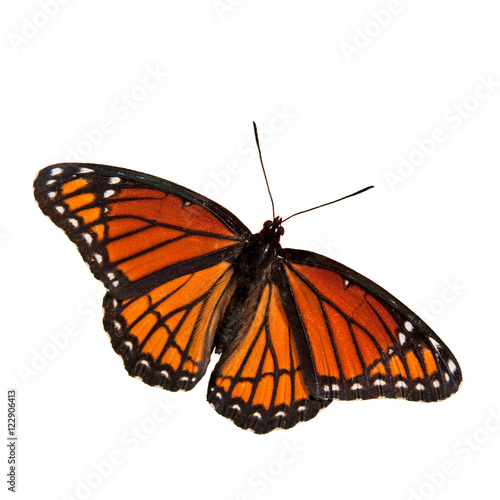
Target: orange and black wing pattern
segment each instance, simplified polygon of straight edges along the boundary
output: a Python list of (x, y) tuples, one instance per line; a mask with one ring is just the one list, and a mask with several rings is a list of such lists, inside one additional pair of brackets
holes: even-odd
[(141, 377), (146, 383), (174, 390), (192, 388), (205, 372), (213, 346), (215, 330), (231, 294), (232, 261), (240, 252), (250, 232), (240, 221), (224, 208), (202, 196), (178, 185), (149, 175), (114, 167), (89, 164), (58, 164), (41, 170), (34, 183), (35, 197), (44, 213), (70, 237), (96, 277), (103, 282), (109, 291), (104, 300), (104, 324), (115, 350), (122, 356), (126, 368), (131, 375)]
[(240, 427), (261, 434), (311, 419), (333, 400), (369, 399), (382, 397), (424, 401), (441, 401), (457, 391), (462, 378), (457, 360), (437, 335), (414, 313), (378, 285), (339, 263), (312, 252), (280, 248), (279, 239), (283, 233), (280, 216), (265, 223), (261, 232), (254, 235), (228, 210), (201, 195), (163, 179), (130, 170), (100, 165), (69, 163), (49, 166), (40, 172), (34, 183), (35, 197), (43, 212), (72, 239), (95, 276), (109, 289), (104, 299), (104, 325), (115, 351), (122, 356), (127, 371), (151, 385), (174, 391), (191, 389), (205, 373), (214, 347), (222, 354), (211, 377), (207, 398), (217, 411)]
[(125, 366), (130, 375), (141, 378), (145, 383), (172, 391), (192, 389), (205, 373), (213, 349), (215, 334), (222, 314), (232, 293), (231, 279), (233, 275), (233, 270), (229, 262), (222, 262), (214, 266), (182, 276), (157, 287), (145, 294), (131, 299), (118, 300), (109, 291), (104, 300), (104, 325), (115, 351), (123, 358)]
[(135, 297), (151, 290), (157, 285), (191, 272), (207, 268), (225, 260), (230, 260), (240, 252), (242, 243), (250, 236), (250, 232), (235, 216), (218, 204), (192, 191), (163, 179), (125, 169), (100, 165), (67, 163), (49, 166), (40, 171), (34, 183), (35, 197), (41, 209), (57, 225), (62, 228), (75, 244), (97, 279), (101, 280), (114, 296), (122, 299)]
[(211, 376), (207, 398), (217, 412), (233, 421), (237, 426), (262, 434), (278, 428), (290, 428), (299, 422), (311, 419), (331, 401), (312, 399), (304, 380), (304, 376), (295, 341), (282, 305), (278, 287), (273, 283), (268, 283), (263, 289), (253, 316), (245, 328), (240, 331), (222, 355)]
[(327, 400), (346, 400), (380, 398), (398, 398), (426, 402), (443, 400), (457, 391), (462, 379), (460, 368), (456, 359), (439, 337), (419, 318), (399, 301), (379, 286), (352, 270), (323, 256), (304, 251), (284, 249), (280, 289), (284, 307), (294, 335), (305, 380), (312, 397)]

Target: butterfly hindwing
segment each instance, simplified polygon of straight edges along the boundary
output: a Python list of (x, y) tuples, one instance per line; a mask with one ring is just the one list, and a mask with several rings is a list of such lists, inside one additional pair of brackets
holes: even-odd
[(242, 243), (250, 236), (250, 231), (231, 213), (216, 203), (194, 192), (170, 182), (149, 175), (114, 167), (90, 164), (68, 164), (51, 165), (41, 171), (34, 183), (35, 197), (44, 213), (57, 225), (61, 227), (75, 244), (96, 277), (101, 280), (114, 296), (122, 299), (131, 298), (149, 291), (159, 284), (232, 258), (240, 252)]
[(223, 353), (211, 376), (207, 398), (217, 412), (230, 419), (238, 426), (262, 434), (277, 428), (290, 428), (299, 422), (311, 419), (330, 402), (311, 399), (305, 383), (294, 339), (282, 306), (278, 289), (274, 283), (268, 283), (263, 290), (253, 318), (248, 328), (240, 332)]
[(313, 397), (331, 400), (371, 399), (380, 397), (397, 398), (419, 401), (437, 401), (447, 398), (457, 390), (461, 380), (461, 372), (458, 363), (449, 349), (426, 324), (399, 301), (380, 287), (352, 270), (323, 256), (304, 251), (287, 249), (284, 253), (282, 299), (293, 329), (304, 371), (305, 379)]
[(179, 277), (157, 287), (146, 294), (131, 299), (119, 300), (108, 293), (104, 300), (104, 326), (110, 337), (114, 349), (123, 359), (126, 368), (131, 376), (137, 376), (150, 385), (159, 386), (172, 391), (192, 389), (205, 373), (213, 347), (215, 332), (221, 316), (231, 295), (231, 279), (233, 272), (231, 265), (225, 261), (212, 267)]

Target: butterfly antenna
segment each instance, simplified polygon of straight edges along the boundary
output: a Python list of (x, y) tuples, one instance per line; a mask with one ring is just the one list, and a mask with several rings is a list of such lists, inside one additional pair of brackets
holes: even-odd
[(265, 169), (263, 163), (261, 151), (259, 141), (256, 123), (254, 122), (253, 121), (254, 132), (260, 160), (267, 187), (271, 202), (272, 206), (273, 218), (274, 221), (275, 215), (275, 208), (273, 199), (268, 181)]
[(370, 189), (374, 188), (374, 186), (369, 186), (362, 189), (360, 190), (351, 194), (330, 202), (322, 204), (312, 208), (306, 210), (300, 211), (284, 219), (282, 222), (284, 222), (297, 215), (312, 211), (325, 206), (330, 205), (348, 198), (355, 196), (364, 192)]

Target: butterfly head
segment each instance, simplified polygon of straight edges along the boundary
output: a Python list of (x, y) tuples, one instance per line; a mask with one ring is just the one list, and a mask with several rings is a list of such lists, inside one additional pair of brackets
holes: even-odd
[(261, 233), (267, 236), (271, 240), (275, 240), (273, 241), (279, 242), (280, 238), (284, 233), (284, 229), (281, 224), (282, 224), (282, 217), (276, 216), (273, 221), (269, 220), (264, 223)]

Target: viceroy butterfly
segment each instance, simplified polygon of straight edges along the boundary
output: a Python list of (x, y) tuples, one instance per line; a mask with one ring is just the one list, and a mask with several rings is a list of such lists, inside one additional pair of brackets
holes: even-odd
[(457, 391), (462, 379), (459, 364), (448, 348), (424, 322), (392, 295), (360, 274), (324, 256), (304, 250), (283, 249), (279, 242), (284, 232), (281, 216), (265, 222), (261, 232), (254, 234), (228, 210), (213, 201), (186, 188), (154, 176), (122, 168), (93, 164), (63, 163), (41, 169), (34, 183), (34, 195), (42, 211), (72, 239), (97, 279), (103, 282), (108, 290), (104, 298), (104, 325), (114, 349), (123, 359), (127, 372), (148, 384), (172, 391), (192, 389), (205, 373), (212, 351), (222, 354), (210, 378), (207, 399), (220, 414), (232, 420), (237, 426), (262, 434), (309, 420), (334, 400), (397, 398), (426, 402), (443, 400)]

